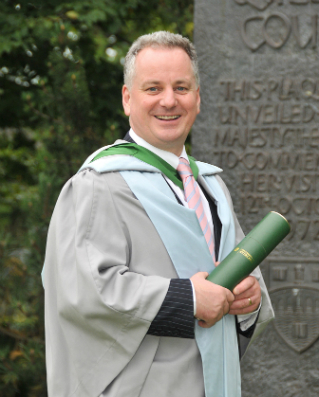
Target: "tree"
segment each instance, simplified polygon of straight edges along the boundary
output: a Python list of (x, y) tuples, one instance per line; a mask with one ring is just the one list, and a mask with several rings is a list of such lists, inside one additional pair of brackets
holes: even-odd
[(88, 154), (97, 148), (107, 144), (124, 135), (128, 128), (128, 122), (122, 110), (121, 100), (122, 70), (123, 58), (130, 45), (139, 35), (157, 30), (167, 30), (191, 37), (193, 28), (193, 3), (189, 0), (121, 0), (82, 0), (58, 1), (22, 0), (18, 3), (8, 0), (2, 0), (0, 21), (0, 242), (0, 396), (5, 397), (21, 396), (27, 397), (46, 396), (44, 356), (43, 291), (39, 275), (43, 264), (46, 235), (51, 214), (61, 187), (77, 170)]

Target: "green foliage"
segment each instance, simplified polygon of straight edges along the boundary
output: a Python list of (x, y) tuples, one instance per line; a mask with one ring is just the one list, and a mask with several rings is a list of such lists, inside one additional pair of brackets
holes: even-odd
[(43, 292), (40, 275), (44, 257), (46, 236), (49, 222), (57, 197), (62, 186), (77, 170), (86, 157), (94, 150), (111, 142), (125, 134), (128, 129), (128, 122), (123, 112), (121, 103), (122, 67), (123, 59), (131, 43), (142, 34), (164, 29), (191, 37), (193, 29), (193, 0), (76, 0), (32, 0), (2, 0), (0, 19), (0, 287), (0, 397), (46, 397), (44, 350)]

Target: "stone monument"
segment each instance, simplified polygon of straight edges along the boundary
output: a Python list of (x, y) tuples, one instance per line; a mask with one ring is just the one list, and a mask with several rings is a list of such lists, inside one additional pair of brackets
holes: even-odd
[(319, 397), (319, 144), (319, 53), (318, 32), (319, 0), (195, 0), (195, 43), (199, 57), (202, 107), (192, 132), (192, 154), (198, 159), (215, 164), (224, 170), (222, 175), (231, 191), (238, 218), (246, 233), (271, 210), (278, 211), (289, 220), (292, 230), (290, 234), (261, 266), (276, 313), (276, 319), (250, 349), (242, 361), (242, 381), (243, 397)]

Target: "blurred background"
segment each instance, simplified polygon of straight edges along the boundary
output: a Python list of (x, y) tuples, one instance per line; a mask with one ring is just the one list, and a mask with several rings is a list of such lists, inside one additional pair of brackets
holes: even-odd
[(193, 27), (193, 0), (78, 0), (74, 1), (44, 0), (29, 0), (21, 1), (1, 0), (0, 7), (0, 397), (46, 397), (46, 385), (44, 339), (44, 298), (40, 274), (43, 265), (47, 230), (52, 212), (59, 193), (63, 185), (78, 169), (88, 155), (99, 147), (112, 143), (115, 139), (123, 137), (130, 127), (122, 109), (121, 96), (124, 57), (131, 43), (140, 35), (159, 30), (166, 30), (188, 36), (192, 41)]

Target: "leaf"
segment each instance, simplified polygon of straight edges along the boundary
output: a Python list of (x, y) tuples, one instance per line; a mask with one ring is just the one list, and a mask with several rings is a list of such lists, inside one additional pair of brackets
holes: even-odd
[(68, 11), (65, 14), (67, 17), (73, 20), (77, 20), (79, 18), (79, 14), (76, 12), (72, 10)]
[(9, 372), (3, 376), (2, 379), (3, 383), (8, 385), (9, 384), (17, 385), (15, 384), (17, 383), (19, 378), (18, 379), (18, 374), (17, 374), (13, 372)]
[(14, 350), (10, 352), (10, 356), (9, 357), (11, 361), (12, 359), (12, 361), (19, 357), (23, 356), (25, 354), (20, 350)]

